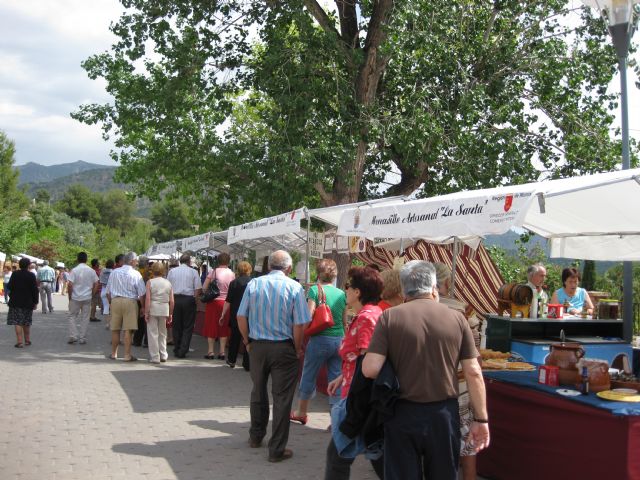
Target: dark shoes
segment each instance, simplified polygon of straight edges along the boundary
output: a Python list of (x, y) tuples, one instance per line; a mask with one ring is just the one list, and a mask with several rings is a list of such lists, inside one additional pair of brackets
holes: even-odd
[(225, 358), (226, 358), (224, 354), (220, 354), (215, 357), (219, 360), (225, 360)]
[(95, 318), (97, 317), (92, 317), (91, 319), (90, 317), (90, 322), (99, 322), (102, 320)]
[(289, 449), (284, 449), (284, 450), (281, 455), (275, 456), (269, 456), (268, 461), (272, 463), (275, 463), (290, 459), (293, 455), (293, 451)]
[(262, 445), (262, 439), (255, 439), (250, 437), (248, 443), (250, 448), (260, 448)]
[(207, 359), (211, 360), (216, 358), (215, 354), (211, 353), (209, 353), (203, 357), (206, 359)]

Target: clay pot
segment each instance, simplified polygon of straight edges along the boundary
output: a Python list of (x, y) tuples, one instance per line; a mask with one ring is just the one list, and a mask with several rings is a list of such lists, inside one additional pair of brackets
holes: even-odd
[(555, 343), (550, 345), (550, 353), (545, 360), (545, 364), (557, 366), (559, 369), (558, 377), (560, 385), (575, 385), (579, 375), (579, 371), (577, 365), (579, 360), (583, 357), (585, 353), (580, 343), (566, 342), (564, 343)]

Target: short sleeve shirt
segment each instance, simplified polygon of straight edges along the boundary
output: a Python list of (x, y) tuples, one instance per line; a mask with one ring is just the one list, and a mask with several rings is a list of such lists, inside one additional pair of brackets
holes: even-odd
[(359, 311), (352, 321), (340, 346), (339, 353), (342, 359), (342, 371), (343, 379), (341, 387), (341, 394), (342, 398), (346, 398), (348, 394), (353, 377), (355, 373), (356, 361), (360, 354), (360, 350), (368, 349), (374, 330), (382, 311), (377, 305), (367, 304)]
[[(346, 297), (345, 292), (331, 285), (323, 285), (323, 291), (326, 297), (327, 304), (331, 311), (334, 322), (334, 326), (326, 329), (316, 335), (320, 336), (327, 336), (340, 337), (344, 336), (343, 314), (346, 308)], [(309, 289), (308, 295), (308, 299), (313, 301), (318, 305), (318, 288), (316, 284)]]
[(93, 286), (98, 281), (98, 277), (93, 269), (85, 264), (79, 264), (70, 272), (68, 280), (72, 283), (72, 300), (81, 301), (91, 300), (92, 296)]
[(385, 311), (376, 326), (368, 351), (385, 356), (391, 363), (399, 381), (400, 389), (399, 394), (401, 399), (423, 403), (442, 401), (451, 398), (457, 398), (458, 394), (457, 368), (460, 361), (474, 358), (478, 356), (471, 330), (465, 317), (460, 313), (432, 299), (416, 299)]

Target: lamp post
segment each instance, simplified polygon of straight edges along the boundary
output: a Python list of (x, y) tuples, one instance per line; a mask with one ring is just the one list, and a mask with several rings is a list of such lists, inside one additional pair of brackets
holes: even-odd
[[(620, 79), (621, 101), (622, 160), (622, 170), (630, 169), (628, 110), (627, 85), (626, 73), (628, 52), (633, 31), (633, 24), (632, 20), (634, 4), (640, 3), (640, 0), (581, 0), (586, 6), (598, 9), (607, 22), (609, 30), (618, 59)], [(633, 334), (633, 267), (631, 262), (627, 261), (623, 263), (623, 296), (624, 340), (630, 342)]]

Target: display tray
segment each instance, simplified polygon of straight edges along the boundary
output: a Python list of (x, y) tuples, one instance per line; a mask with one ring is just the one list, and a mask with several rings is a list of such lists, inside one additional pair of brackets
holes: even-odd
[(636, 403), (640, 402), (640, 395), (637, 394), (631, 395), (625, 393), (615, 392), (611, 390), (604, 390), (595, 394), (599, 397), (610, 401), (627, 402), (631, 402)]

